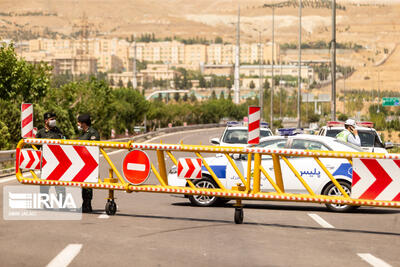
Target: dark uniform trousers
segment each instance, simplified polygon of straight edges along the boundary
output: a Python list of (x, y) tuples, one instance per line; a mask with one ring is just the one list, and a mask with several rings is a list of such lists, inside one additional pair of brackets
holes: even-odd
[[(87, 211), (91, 211), (91, 201), (93, 197), (93, 190), (90, 188), (82, 188), (82, 198), (83, 200), (82, 209)], [(90, 127), (89, 127), (86, 132), (82, 132), (81, 136), (78, 137), (78, 140), (83, 140), (98, 141), (100, 140), (100, 136), (98, 132), (94, 128)]]
[[(63, 134), (57, 127), (55, 127), (48, 129), (44, 128), (40, 129), (36, 135), (36, 138), (57, 139), (65, 139), (65, 137)], [(64, 203), (66, 195), (66, 191), (65, 187), (57, 186), (55, 186), (55, 190), (58, 197), (58, 198), (62, 197), (62, 203)], [(50, 189), (50, 186), (40, 186), (40, 193), (43, 194), (48, 194)]]

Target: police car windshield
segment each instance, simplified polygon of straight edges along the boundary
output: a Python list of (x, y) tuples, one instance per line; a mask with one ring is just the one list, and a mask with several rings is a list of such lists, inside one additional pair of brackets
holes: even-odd
[[(378, 137), (374, 131), (370, 130), (358, 130), (358, 132), (361, 142), (361, 147), (379, 147), (383, 148), (384, 146), (380, 141)], [(342, 131), (341, 129), (328, 129), (326, 135), (326, 136), (335, 137), (338, 133)]]
[[(222, 142), (230, 144), (247, 144), (248, 133), (247, 129), (227, 129), (223, 138)], [(260, 138), (271, 136), (271, 131), (267, 130), (260, 129)]]

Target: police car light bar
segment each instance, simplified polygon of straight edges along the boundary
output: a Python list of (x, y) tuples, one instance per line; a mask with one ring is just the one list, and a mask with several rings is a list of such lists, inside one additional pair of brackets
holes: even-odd
[[(344, 122), (338, 121), (328, 121), (327, 124), (328, 127), (335, 127), (335, 126), (337, 127), (344, 126)], [(364, 127), (373, 128), (374, 126), (373, 122), (356, 122), (356, 125), (362, 127)]]
[(269, 124), (266, 122), (261, 122), (260, 125), (261, 128), (269, 128)]
[(282, 136), (291, 136), (302, 133), (303, 129), (301, 128), (302, 129), (292, 128), (280, 128), (279, 130), (278, 128), (279, 135)]

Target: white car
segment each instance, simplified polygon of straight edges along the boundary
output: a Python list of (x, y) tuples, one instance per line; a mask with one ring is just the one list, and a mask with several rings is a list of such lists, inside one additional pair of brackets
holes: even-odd
[[(214, 144), (222, 146), (238, 146), (243, 147), (247, 146), (248, 136), (248, 127), (242, 126), (229, 126), (227, 127), (226, 127), (221, 137), (222, 138), (215, 138), (211, 139), (211, 143)], [(266, 137), (268, 136), (272, 136), (272, 133), (270, 129), (266, 127), (260, 127), (260, 138)]]
[[(280, 148), (310, 150), (362, 152), (360, 148), (351, 144), (340, 141), (335, 138), (322, 136), (306, 135), (285, 136), (272, 136), (261, 139), (260, 144), (256, 147), (271, 148)], [(335, 187), (329, 178), (313, 158), (307, 157), (288, 157), (288, 159), (315, 193), (321, 195), (341, 195), (340, 191)], [(209, 157), (205, 159), (221, 182), (225, 188), (230, 189), (242, 182), (224, 155), (218, 155), (215, 157)], [(347, 159), (335, 158), (320, 158), (321, 161), (341, 185), (346, 192), (350, 194), (352, 179), (352, 166)], [(285, 192), (290, 193), (297, 193), (308, 194), (308, 192), (283, 160), (280, 160)], [(205, 196), (188, 196), (191, 203), (200, 206), (210, 206), (219, 201), (225, 202), (229, 200)], [(217, 186), (207, 170), (203, 165), (202, 170), (202, 179), (192, 180), (197, 187), (210, 188), (216, 188)], [(168, 175), (168, 184), (174, 186), (187, 186), (186, 180), (177, 177), (177, 171), (176, 166), (173, 166)], [(270, 155), (262, 155), (262, 166), (274, 180), (275, 178), (272, 159)], [(242, 155), (234, 160), (241, 173), (246, 177), (247, 171), (247, 160), (246, 155)], [(260, 188), (262, 192), (274, 192), (276, 191), (261, 172), (261, 186)], [(346, 211), (353, 207), (344, 205), (327, 204), (328, 209), (335, 211)]]
[[(388, 153), (386, 149), (393, 148), (393, 144), (390, 142), (383, 143), (379, 135), (373, 127), (373, 122), (357, 122), (355, 128), (358, 132), (361, 142), (361, 148), (365, 151), (369, 152), (382, 153)], [(326, 126), (322, 127), (317, 135), (325, 136), (336, 137), (336, 135), (345, 129), (343, 122), (335, 121), (329, 121)]]

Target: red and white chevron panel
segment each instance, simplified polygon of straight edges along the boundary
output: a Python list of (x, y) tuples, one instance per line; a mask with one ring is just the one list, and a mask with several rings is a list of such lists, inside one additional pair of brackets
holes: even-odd
[(33, 137), (33, 104), (23, 103), (21, 105), (21, 134), (22, 138), (28, 138)]
[(53, 145), (43, 144), (43, 159), (47, 162), (45, 166), (42, 167), (42, 172), (41, 179), (65, 181), (86, 182), (98, 182), (99, 170), (99, 147), (85, 146), (57, 145)]
[(358, 199), (382, 200), (391, 201), (400, 201), (400, 160), (384, 159), (377, 159), (355, 158), (353, 160), (353, 173), (351, 197)]
[(22, 149), (20, 150), (19, 161), (19, 168), (24, 169), (36, 170), (40, 170), (41, 169), (41, 165), (43, 166), (47, 163), (44, 160), (42, 164), (41, 163), (41, 154), (42, 152), (38, 150), (28, 149)]
[(249, 107), (249, 113), (248, 111), (249, 116), (248, 131), (248, 144), (259, 144), (260, 134), (260, 107)]
[(178, 162), (178, 178), (191, 179), (198, 179), (202, 178), (202, 163), (201, 159), (197, 158), (180, 158)]

